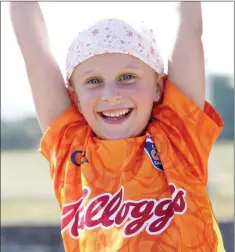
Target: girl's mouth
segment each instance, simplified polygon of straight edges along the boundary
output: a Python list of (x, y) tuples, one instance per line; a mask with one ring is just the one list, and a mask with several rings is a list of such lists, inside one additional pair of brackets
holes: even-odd
[(98, 113), (103, 120), (108, 123), (120, 123), (127, 119), (129, 117), (133, 110), (133, 108), (128, 108), (124, 109), (119, 109), (100, 112), (98, 112)]

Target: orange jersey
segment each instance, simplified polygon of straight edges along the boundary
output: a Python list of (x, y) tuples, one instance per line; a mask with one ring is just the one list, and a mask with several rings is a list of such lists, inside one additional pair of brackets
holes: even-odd
[(51, 174), (54, 184), (54, 190), (62, 212), (61, 229), (65, 251), (70, 252), (140, 252), (144, 251), (153, 252), (225, 252), (219, 229), (213, 213), (207, 191), (207, 182), (208, 176), (207, 165), (210, 151), (214, 143), (223, 127), (223, 122), (213, 107), (206, 102), (203, 111), (170, 82), (166, 80), (163, 100), (160, 105), (154, 106), (151, 119), (143, 136), (117, 140), (101, 140), (91, 131), (84, 118), (73, 106), (67, 109), (49, 128), (43, 137), (40, 152), (50, 161)]

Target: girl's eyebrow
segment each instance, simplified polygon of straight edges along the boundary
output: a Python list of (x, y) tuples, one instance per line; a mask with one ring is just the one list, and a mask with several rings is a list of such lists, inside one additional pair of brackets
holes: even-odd
[(92, 70), (86, 70), (88, 71), (84, 71), (82, 75), (82, 76), (90, 74), (96, 71)]
[(124, 71), (131, 72), (133, 71), (139, 74), (141, 74), (143, 71), (143, 69), (139, 67), (131, 65), (126, 65), (125, 67), (121, 68), (120, 67), (121, 72), (126, 72)]
[(86, 77), (86, 76), (91, 74), (94, 73), (98, 73), (99, 72), (98, 69), (94, 69), (90, 70), (87, 70), (81, 73), (80, 77), (82, 78)]

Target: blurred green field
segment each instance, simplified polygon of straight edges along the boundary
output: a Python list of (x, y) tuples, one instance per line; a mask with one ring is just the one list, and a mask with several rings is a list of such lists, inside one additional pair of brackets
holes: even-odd
[[(54, 196), (52, 183), (49, 171), (49, 166), (45, 158), (38, 153), (37, 150), (23, 151), (10, 151), (2, 152), (1, 159), (1, 207), (2, 215), (1, 217), (2, 225), (19, 224), (57, 224), (60, 220), (60, 214), (59, 207)], [(209, 163), (209, 183), (210, 193), (215, 214), (220, 221), (233, 219), (234, 211), (234, 149), (233, 142), (227, 143), (218, 143), (212, 150)]]

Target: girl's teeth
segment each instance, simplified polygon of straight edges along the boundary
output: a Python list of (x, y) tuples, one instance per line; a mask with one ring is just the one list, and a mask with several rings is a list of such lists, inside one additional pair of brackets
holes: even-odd
[(102, 114), (107, 117), (116, 117), (127, 114), (130, 110), (131, 109), (125, 109), (123, 110), (122, 110), (118, 112), (110, 112), (112, 113), (107, 112), (103, 112)]

